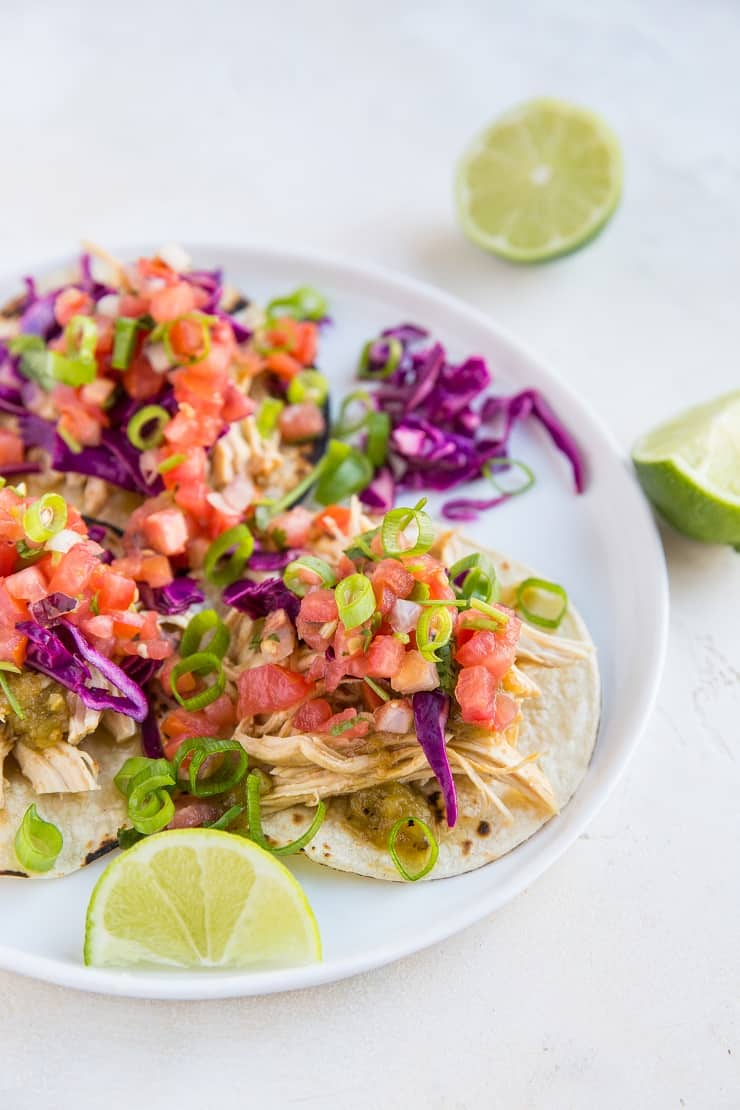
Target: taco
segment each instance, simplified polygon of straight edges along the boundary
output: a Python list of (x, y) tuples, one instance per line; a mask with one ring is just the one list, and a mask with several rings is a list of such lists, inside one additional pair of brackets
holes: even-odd
[(323, 300), (307, 288), (260, 309), (223, 284), (221, 271), (193, 270), (183, 252), (172, 248), (125, 266), (95, 247), (74, 267), (43, 288), (28, 278), (26, 291), (0, 311), (0, 514), (0, 872), (28, 874), (14, 847), (19, 825), (32, 804), (63, 833), (63, 848), (44, 876), (68, 873), (115, 845), (118, 829), (129, 824), (126, 801), (112, 778), (129, 757), (161, 757), (159, 721), (177, 706), (169, 686), (151, 681), (175, 650), (185, 624), (210, 592), (219, 597), (223, 561), (233, 568), (280, 565), (289, 560), (267, 540), (257, 545), (243, 520), (258, 504), (271, 504), (271, 530), (290, 541), (281, 524), (280, 501), (288, 506), (326, 444), (327, 414), (326, 380), (314, 368)]
[(273, 843), (286, 843), (311, 821), (311, 807), (323, 801), (327, 810), (318, 834), (303, 848), (310, 858), (329, 867), (383, 879), (453, 876), (480, 866), (513, 849), (563, 808), (586, 773), (595, 741), (600, 709), (599, 677), (593, 646), (584, 623), (572, 605), (555, 615), (517, 614), (535, 581), (556, 595), (561, 611), (563, 592), (513, 560), (435, 527), (421, 510), (393, 510), (380, 521), (362, 516), (356, 504), (347, 519), (319, 517), (330, 530), (312, 542), (311, 553), (286, 569), (283, 583), (242, 584), (237, 602), (245, 612), (229, 616), (233, 645), (226, 669), (239, 689), (237, 738), (262, 774), (261, 812)]

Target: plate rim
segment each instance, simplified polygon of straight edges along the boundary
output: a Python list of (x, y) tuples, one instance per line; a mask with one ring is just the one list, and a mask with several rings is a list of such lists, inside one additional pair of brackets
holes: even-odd
[[(634, 511), (641, 517), (654, 582), (653, 647), (640, 695), (632, 707), (633, 727), (626, 729), (621, 748), (609, 771), (571, 821), (536, 856), (507, 880), (405, 940), (401, 938), (331, 962), (267, 971), (189, 972), (130, 971), (92, 968), (0, 944), (0, 969), (85, 992), (154, 1000), (201, 1000), (262, 995), (319, 986), (387, 965), (450, 937), (500, 908), (541, 877), (586, 830), (625, 774), (652, 713), (660, 685), (667, 649), (669, 618), (669, 594), (667, 568), (658, 526), (631, 470), (626, 467), (624, 477), (635, 495)], [(626, 463), (625, 455), (601, 418), (536, 350), (473, 304), (432, 283), (374, 262), (350, 259), (337, 252), (289, 247), (259, 242), (231, 243), (190, 240), (184, 248), (194, 255), (268, 257), (273, 264), (295, 267), (321, 267), (341, 283), (342, 276), (373, 285), (384, 292), (412, 294), (447, 310), (461, 320), (477, 326), (535, 370), (590, 425), (618, 462)], [(51, 274), (69, 265), (75, 255), (71, 253), (64, 258), (30, 263), (26, 272)], [(151, 250), (151, 246), (132, 243), (112, 248), (112, 253), (125, 257)], [(0, 273), (0, 288), (18, 281), (18, 277)]]

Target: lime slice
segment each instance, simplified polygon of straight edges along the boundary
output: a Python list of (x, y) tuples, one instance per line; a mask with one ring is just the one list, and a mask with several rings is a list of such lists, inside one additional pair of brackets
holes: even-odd
[(622, 162), (618, 142), (608, 126), (589, 111), (555, 100), (539, 99), (513, 109), (486, 129), (465, 153), (457, 170), (456, 193), (459, 212), (465, 234), (480, 246), (513, 261), (540, 261), (571, 251), (592, 237), (607, 221), (619, 201), (622, 179)]
[(321, 942), (316, 920), (300, 885), (284, 865), (249, 840), (222, 831), (203, 829), (170, 830), (144, 839), (111, 863), (96, 884), (87, 910), (84, 952), (85, 964), (100, 966), (163, 965), (175, 967), (256, 968), (295, 966), (321, 959)]
[(648, 497), (675, 527), (689, 536), (710, 543), (740, 545), (740, 392), (734, 392), (705, 404), (692, 408), (643, 436), (634, 446), (632, 456), (638, 477)]

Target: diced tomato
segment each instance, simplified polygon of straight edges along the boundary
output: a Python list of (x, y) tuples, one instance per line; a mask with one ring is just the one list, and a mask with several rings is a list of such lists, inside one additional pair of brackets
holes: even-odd
[(95, 572), (91, 582), (91, 589), (98, 594), (98, 607), (103, 613), (112, 610), (127, 610), (134, 601), (136, 596), (136, 586), (134, 581), (130, 578), (117, 573), (106, 566)]
[(14, 598), (30, 602), (39, 601), (47, 595), (48, 591), (46, 578), (36, 565), (25, 568), (11, 575), (5, 579), (5, 587), (10, 595)]
[(5, 577), (13, 572), (18, 561), (18, 552), (15, 543), (9, 542), (4, 539), (0, 541), (0, 578)]
[(156, 372), (147, 358), (140, 352), (134, 355), (129, 366), (122, 374), (122, 382), (125, 390), (131, 398), (138, 400), (147, 400), (156, 397), (163, 388), (163, 375)]
[(375, 712), (374, 717), (376, 726), (379, 730), (401, 734), (412, 732), (413, 724), (413, 712), (411, 702), (407, 699), (395, 699), (388, 701), (382, 702)]
[(135, 318), (140, 317), (147, 313), (148, 309), (148, 302), (146, 298), (135, 294), (122, 294), (120, 298), (119, 307), (119, 314), (126, 317)]
[(396, 597), (404, 599), (408, 597), (412, 591), (416, 581), (413, 574), (400, 562), (395, 559), (387, 558), (380, 561), (374, 569), (371, 576), (374, 585), (377, 583), (392, 590)]
[(367, 653), (352, 659), (347, 671), (355, 677), (390, 678), (398, 672), (402, 665), (405, 653), (404, 645), (392, 636), (382, 635), (376, 635), (371, 643)]
[(7, 428), (0, 428), (0, 466), (22, 462), (24, 457), (24, 446), (21, 437), (15, 432)]
[(220, 415), (210, 415), (204, 407), (198, 413), (192, 404), (181, 403), (177, 413), (164, 429), (164, 436), (167, 443), (176, 446), (179, 450), (196, 447), (209, 447), (218, 437), (224, 425)]
[(149, 304), (149, 312), (157, 323), (167, 322), (192, 311), (196, 308), (196, 296), (193, 286), (183, 280), (178, 283), (156, 290), (151, 294)]
[(328, 663), (326, 656), (320, 650), (313, 659), (307, 671), (304, 672), (307, 681), (313, 683), (325, 678)]
[(108, 615), (97, 615), (79, 623), (84, 633), (101, 639), (110, 639), (114, 638), (114, 622), (112, 617)]
[(430, 598), (434, 600), (455, 600), (455, 593), (449, 582), (447, 571), (441, 563), (430, 555), (425, 554), (416, 556), (404, 556), (404, 562), (416, 580), (427, 585), (430, 590)]
[(463, 624), (464, 637), (462, 644), (458, 636), (458, 647), (455, 653), (455, 660), (464, 667), (473, 667), (479, 665), (485, 666), (495, 680), (499, 680), (511, 667), (515, 660), (521, 625), (520, 619), (511, 612), (507, 625), (503, 626), (500, 631), (474, 630), (470, 636), (470, 629), (465, 629)]
[(211, 824), (219, 818), (221, 811), (218, 805), (205, 799), (194, 799), (189, 797), (179, 800), (175, 803), (175, 813), (166, 828), (171, 829), (198, 828)]
[[(333, 715), (320, 726), (316, 731), (329, 734), (337, 741), (349, 740), (366, 735), (370, 729), (373, 720), (365, 716), (359, 716), (356, 708), (349, 708)], [(348, 726), (346, 722), (356, 722)]]
[(463, 668), (459, 674), (454, 695), (460, 707), (463, 720), (470, 723), (486, 724), (497, 732), (505, 728), (516, 718), (518, 708), (515, 699), (500, 689), (492, 674), (483, 666), (478, 665)]
[(178, 509), (172, 508), (162, 510), (152, 513), (145, 518), (142, 525), (143, 531), (150, 546), (163, 555), (172, 555), (179, 554), (185, 551), (188, 535), (187, 527), (183, 513)]
[(313, 520), (313, 514), (303, 507), (299, 506), (275, 517), (270, 523), (269, 532), (273, 535), (276, 531), (284, 535), (286, 547), (302, 547), (308, 541)]
[(23, 539), (25, 535), (22, 525), (22, 519), (23, 513), (22, 509), (23, 503), (21, 498), (10, 485), (0, 489), (0, 533), (5, 541), (12, 542)]
[(266, 664), (261, 666), (243, 671), (238, 677), (237, 684), (239, 692), (238, 713), (240, 719), (291, 708), (303, 700), (312, 688), (304, 677), (277, 664)]
[(93, 305), (91, 296), (78, 288), (67, 288), (57, 295), (54, 304), (54, 314), (58, 323), (64, 328), (75, 315), (87, 315), (91, 312)]
[(318, 330), (316, 324), (308, 321), (298, 323), (294, 352), (295, 357), (305, 366), (312, 366), (316, 357), (318, 341)]
[(267, 368), (284, 380), (290, 380), (298, 374), (303, 368), (303, 364), (297, 359), (291, 355), (283, 351), (275, 351), (266, 356), (265, 361)]
[(99, 376), (94, 381), (81, 387), (79, 395), (81, 400), (85, 405), (101, 407), (105, 405), (116, 388), (116, 383), (111, 379)]
[(332, 717), (332, 708), (327, 700), (320, 698), (316, 698), (301, 705), (293, 716), (292, 724), (297, 731), (307, 732), (316, 731)]
[(296, 443), (318, 438), (324, 433), (326, 425), (323, 414), (318, 406), (313, 402), (307, 401), (299, 403), (287, 405), (280, 414), (278, 424), (280, 434), (287, 443)]
[(184, 362), (194, 360), (205, 355), (204, 325), (196, 318), (188, 317), (174, 320), (169, 329), (168, 337), (170, 346), (179, 361)]
[(174, 578), (169, 561), (165, 555), (151, 555), (131, 554), (115, 560), (112, 566), (120, 574), (145, 583), (153, 588), (159, 588), (170, 584)]
[(209, 488), (206, 482), (191, 482), (182, 485), (174, 491), (174, 499), (177, 505), (195, 519), (202, 522), (207, 521), (210, 513), (210, 506), (208, 500)]
[[(334, 535), (334, 530), (330, 525), (335, 524), (346, 536), (351, 520), (351, 512), (348, 507), (340, 505), (331, 505), (318, 512), (314, 519), (314, 532)], [(354, 567), (349, 573), (354, 573)]]
[(221, 415), (223, 420), (228, 423), (241, 420), (255, 411), (256, 405), (253, 399), (245, 395), (233, 382), (229, 382), (225, 392)]
[(149, 279), (153, 278), (170, 286), (176, 285), (180, 280), (179, 275), (162, 259), (158, 257), (140, 258), (137, 262), (137, 268), (141, 279), (145, 282)]
[(25, 658), (27, 642), (27, 637), (19, 632), (13, 627), (0, 625), (0, 660), (13, 663), (16, 667), (22, 667)]
[(388, 616), (392, 611), (398, 599), (391, 589), (384, 583), (380, 581), (372, 583), (376, 602), (376, 607), (382, 616)]
[[(204, 448), (193, 448), (187, 454), (183, 462), (164, 473), (163, 478), (165, 486), (170, 489), (176, 486), (184, 486), (204, 483), (207, 471), (207, 457)], [(167, 458), (180, 453), (176, 449), (164, 448), (162, 457)]]
[(266, 332), (266, 343), (271, 347), (284, 349), (291, 354), (295, 354), (300, 338), (300, 322), (291, 316), (287, 315), (275, 320)]
[(93, 572), (100, 564), (99, 556), (87, 542), (81, 542), (74, 545), (67, 553), (63, 555), (50, 580), (48, 588), (48, 593), (61, 592), (73, 598), (78, 597), (86, 588)]
[(168, 759), (172, 758), (175, 752), (184, 739), (201, 736), (220, 738), (229, 738), (233, 731), (236, 719), (234, 704), (225, 693), (203, 710), (196, 712), (189, 712), (182, 708), (178, 708), (168, 713), (162, 721), (161, 730), (165, 743), (165, 754)]

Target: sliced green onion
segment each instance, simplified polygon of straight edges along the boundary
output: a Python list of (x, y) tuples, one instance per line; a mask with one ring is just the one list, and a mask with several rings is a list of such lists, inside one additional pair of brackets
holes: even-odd
[(174, 803), (169, 791), (177, 785), (169, 763), (166, 759), (148, 760), (149, 765), (143, 768), (127, 783), (128, 815), (134, 828), (143, 835), (149, 835), (167, 827), (174, 814)]
[[(488, 460), (482, 468), (482, 474), (489, 479), (494, 486), (500, 493), (510, 496), (516, 496), (525, 492), (535, 484), (535, 475), (529, 466), (520, 460), (503, 457)], [(516, 468), (525, 477), (521, 485), (512, 488), (500, 485), (496, 478), (494, 471), (497, 468), (501, 470)]]
[[(304, 555), (288, 564), (283, 573), (284, 582), (289, 589), (299, 597), (303, 597), (317, 583), (310, 580), (311, 575), (318, 575), (322, 587), (333, 587), (336, 583), (336, 575), (330, 566), (322, 559), (309, 555)], [(308, 576), (309, 581), (305, 581)], [(307, 576), (305, 572), (309, 572)]]
[(317, 290), (310, 286), (303, 286), (296, 289), (293, 293), (275, 298), (268, 303), (265, 310), (268, 319), (272, 320), (277, 317), (288, 315), (300, 320), (306, 320), (319, 321), (328, 314), (328, 305), (326, 299)]
[(66, 354), (71, 357), (77, 357), (89, 362), (94, 362), (98, 338), (98, 328), (94, 320), (87, 316), (81, 315), (76, 315), (71, 318), (66, 326), (64, 334)]
[(322, 461), (316, 469), (319, 473), (314, 495), (317, 502), (322, 505), (334, 504), (344, 500), (366, 488), (373, 476), (373, 466), (369, 459), (355, 448), (339, 440), (331, 439), (328, 444), (326, 453)]
[[(404, 556), (412, 556), (426, 553), (431, 548), (435, 538), (434, 526), (428, 514), (421, 511), (426, 502), (426, 498), (422, 498), (414, 508), (400, 508), (391, 510), (385, 514), (381, 526), (381, 538), (385, 555), (393, 557)], [(412, 524), (416, 530), (416, 538), (414, 544), (408, 546), (401, 542), (406, 539), (405, 532)]]
[(239, 524), (225, 531), (212, 542), (205, 556), (204, 565), (205, 576), (212, 584), (225, 587), (237, 580), (243, 572), (244, 566), (254, 550), (254, 538), (245, 524)]
[(134, 778), (143, 770), (149, 767), (155, 761), (143, 756), (135, 756), (127, 759), (114, 777), (114, 784), (119, 791), (124, 797), (128, 797), (131, 783)]
[(247, 810), (250, 838), (261, 847), (277, 856), (284, 856), (296, 853), (303, 849), (316, 835), (326, 815), (326, 805), (325, 801), (319, 801), (316, 812), (309, 826), (303, 834), (295, 840), (287, 844), (276, 847), (269, 844), (263, 832), (260, 811), (261, 779), (254, 771), (247, 776)]
[(187, 456), (181, 453), (177, 453), (165, 459), (157, 465), (157, 469), (158, 473), (163, 474), (167, 473), (181, 465), (183, 463), (187, 461)]
[[(199, 611), (191, 618), (182, 636), (179, 649), (182, 659), (199, 652), (206, 652), (216, 656), (220, 659), (224, 657), (230, 642), (230, 632), (219, 615), (214, 609)], [(204, 643), (203, 638), (208, 633), (213, 633)]]
[[(0, 671), (0, 687), (13, 713), (21, 720), (25, 719), (25, 714), (18, 700), (12, 690), (4, 672), (10, 669), (10, 665), (4, 665)], [(16, 667), (14, 673), (20, 673)]]
[[(487, 557), (479, 553), (473, 553), (457, 561), (449, 570), (449, 578), (458, 596), (464, 598), (476, 597), (485, 602), (490, 603), (498, 600), (500, 590), (494, 566)], [(463, 582), (458, 586), (455, 580), (464, 574)]]
[(142, 325), (140, 320), (127, 317), (120, 317), (115, 320), (113, 348), (111, 363), (112, 369), (123, 370), (128, 369), (135, 350), (137, 335)]
[(389, 693), (373, 679), (365, 675), (364, 681), (369, 688), (379, 697), (384, 701), (388, 701), (391, 700), (391, 694)]
[[(568, 606), (568, 596), (566, 590), (559, 584), (543, 579), (533, 577), (526, 579), (519, 584), (517, 591), (517, 608), (528, 622), (549, 629), (557, 629), (566, 613)], [(551, 595), (559, 599), (562, 604), (558, 611), (552, 616), (532, 610), (525, 602), (525, 594), (531, 591), (537, 591)]]
[[(462, 609), (468, 609), (470, 605), (469, 599), (436, 599), (424, 598), (426, 599), (415, 600), (415, 603), (421, 607), (431, 609), (439, 607), (450, 607)], [(408, 600), (414, 600), (411, 595)]]
[(508, 624), (509, 619), (508, 615), (500, 610), (476, 597), (470, 598), (470, 608), (476, 610), (484, 614), (492, 620), (497, 626), (502, 627)]
[[(136, 412), (128, 422), (127, 431), (127, 436), (133, 446), (142, 451), (159, 447), (164, 437), (163, 433), (164, 429), (171, 419), (170, 414), (160, 405), (147, 405)], [(151, 425), (150, 430), (146, 430)]]
[(31, 804), (26, 810), (15, 836), (14, 847), (17, 859), (26, 870), (41, 873), (49, 871), (54, 865), (63, 847), (63, 835), (57, 826), (40, 817), (35, 804)]
[(386, 462), (391, 425), (390, 418), (386, 412), (373, 411), (368, 414), (366, 426), (367, 432), (366, 453), (374, 467), (381, 467)]
[(256, 426), (259, 433), (262, 438), (266, 438), (273, 434), (277, 426), (280, 415), (285, 406), (284, 402), (279, 399), (271, 397), (265, 397), (261, 403), (256, 418)]
[(450, 641), (453, 631), (453, 623), (451, 615), (447, 608), (437, 606), (432, 608), (424, 608), (419, 617), (416, 630), (416, 638), (418, 650), (426, 661), (436, 663), (440, 660), (436, 650), (442, 647)]
[[(211, 333), (210, 326), (218, 318), (196, 312), (186, 313), (162, 326), (161, 338), (170, 363), (177, 365), (194, 365), (203, 361), (207, 358), (211, 350)], [(181, 356), (175, 352), (171, 344), (170, 335), (172, 328), (184, 320), (191, 321), (200, 327), (202, 335), (202, 347), (199, 352), (183, 361)]]
[(205, 825), (204, 827), (215, 829), (224, 830), (229, 828), (237, 818), (241, 816), (245, 811), (246, 806), (237, 804), (228, 809), (216, 820)]
[(410, 637), (407, 633), (395, 631), (392, 634), (395, 639), (404, 644), (408, 644), (410, 641)]
[(44, 340), (39, 335), (30, 335), (23, 334), (12, 337), (8, 342), (9, 351), (14, 355), (22, 354), (28, 351), (45, 351), (46, 347)]
[(376, 599), (370, 579), (363, 574), (355, 573), (341, 580), (336, 586), (335, 595), (339, 616), (347, 631), (359, 626), (372, 617), (376, 608)]
[(418, 604), (422, 604), (430, 600), (430, 588), (427, 583), (416, 581), (408, 598), (408, 600)]
[(375, 561), (379, 560), (380, 556), (376, 555), (372, 550), (371, 544), (374, 539), (380, 532), (380, 528), (377, 527), (355, 537), (352, 545), (343, 552), (353, 561), (364, 558)]
[[(247, 773), (248, 757), (242, 746), (236, 741), (205, 737), (198, 737), (185, 740), (178, 749), (173, 759), (172, 766), (175, 779), (179, 781), (182, 763), (187, 755), (191, 756), (187, 770), (189, 791), (195, 797), (209, 797), (225, 793), (238, 785)], [(204, 764), (216, 756), (225, 763), (221, 773), (208, 776), (199, 777), (199, 773)]]
[(74, 387), (92, 383), (97, 375), (97, 366), (94, 360), (81, 357), (70, 357), (63, 355), (56, 351), (46, 351), (48, 373), (54, 381)]
[[(172, 669), (170, 676), (170, 684), (173, 695), (182, 707), (191, 712), (204, 708), (216, 700), (224, 691), (226, 678), (221, 661), (217, 656), (209, 652), (195, 652), (177, 663)], [(200, 692), (185, 698), (178, 691), (178, 680), (186, 674), (193, 674), (203, 677), (214, 675), (216, 680)]]
[[(341, 405), (338, 419), (332, 432), (336, 437), (343, 438), (353, 434), (365, 426), (370, 413), (375, 411), (375, 406), (371, 394), (363, 390), (359, 390), (351, 393), (344, 398)], [(350, 410), (355, 404), (362, 407), (362, 415), (352, 417)]]
[(292, 404), (310, 401), (320, 406), (324, 404), (329, 394), (329, 384), (325, 375), (314, 369), (306, 369), (298, 373), (289, 383), (287, 393), (287, 399)]
[[(407, 881), (418, 881), (430, 873), (436, 864), (439, 852), (439, 847), (436, 839), (430, 828), (424, 821), (417, 817), (410, 816), (402, 818), (395, 822), (390, 831), (388, 842), (388, 849), (393, 862), (400, 875)], [(414, 873), (409, 872), (399, 856), (396, 845), (397, 839), (402, 830), (413, 830), (418, 830), (421, 838), (420, 847), (427, 847), (428, 853), (426, 861), (420, 870)]]
[(68, 515), (67, 503), (59, 494), (51, 493), (46, 493), (24, 511), (22, 524), (27, 537), (34, 543), (44, 543), (66, 527)]
[[(399, 366), (403, 356), (403, 345), (396, 337), (380, 337), (368, 341), (364, 346), (361, 353), (358, 370), (358, 377), (366, 379), (384, 379), (389, 377)], [(387, 347), (387, 355), (385, 363), (378, 368), (371, 367), (371, 357), (374, 348), (383, 345)]]

